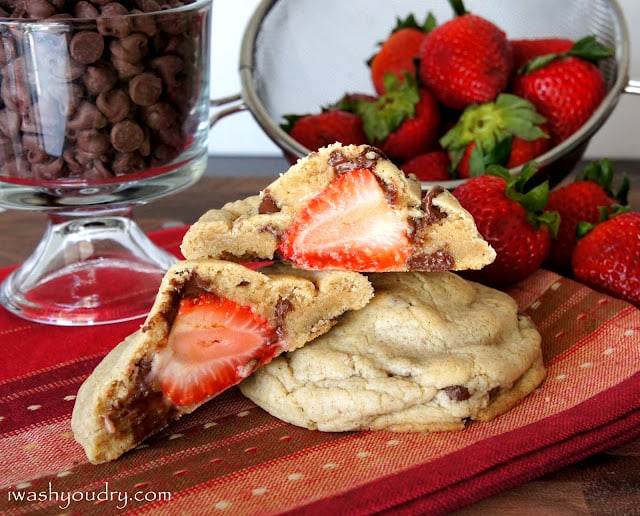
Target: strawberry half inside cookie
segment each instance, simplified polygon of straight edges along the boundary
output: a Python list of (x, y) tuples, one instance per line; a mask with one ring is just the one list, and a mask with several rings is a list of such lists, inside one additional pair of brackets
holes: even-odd
[(197, 297), (182, 298), (166, 345), (157, 356), (156, 369), (163, 394), (176, 405), (183, 406), (201, 402), (236, 384), (253, 372), (256, 368), (271, 360), (279, 350), (277, 334), (266, 319), (249, 307), (210, 293), (201, 292)]
[(401, 268), (411, 255), (412, 245), (409, 238), (409, 226), (403, 213), (394, 209), (375, 175), (368, 169), (360, 168), (343, 173), (299, 209), (281, 241), (280, 252), (283, 257), (298, 267), (313, 269), (349, 269), (363, 271), (385, 271)]

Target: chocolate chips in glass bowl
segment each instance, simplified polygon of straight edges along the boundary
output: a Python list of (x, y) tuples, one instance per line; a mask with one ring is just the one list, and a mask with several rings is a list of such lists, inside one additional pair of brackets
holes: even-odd
[(188, 147), (197, 124), (190, 122), (191, 114), (201, 95), (201, 48), (200, 22), (197, 11), (174, 9), (195, 1), (155, 0), (126, 0), (115, 2), (104, 0), (0, 0), (0, 176), (15, 182), (102, 181), (140, 172), (153, 171), (159, 173)]

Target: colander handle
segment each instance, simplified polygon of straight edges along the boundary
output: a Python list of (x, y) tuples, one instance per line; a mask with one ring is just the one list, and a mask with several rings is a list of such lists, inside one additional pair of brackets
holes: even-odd
[(633, 94), (640, 95), (640, 80), (636, 80), (630, 79), (624, 89), (624, 92)]
[(210, 128), (219, 120), (224, 117), (238, 112), (245, 111), (247, 108), (243, 101), (240, 93), (229, 96), (210, 100), (210, 108), (214, 109), (219, 107), (228, 106), (212, 113), (209, 120)]

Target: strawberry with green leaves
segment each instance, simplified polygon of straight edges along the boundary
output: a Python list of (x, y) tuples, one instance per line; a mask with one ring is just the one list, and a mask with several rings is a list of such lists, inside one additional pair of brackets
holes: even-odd
[(606, 95), (606, 87), (602, 73), (595, 62), (611, 57), (613, 52), (596, 41), (595, 36), (588, 36), (576, 42), (567, 52), (548, 54), (534, 58), (522, 69), (518, 71), (512, 82), (513, 93), (532, 102), (536, 108), (548, 121), (550, 134), (555, 144), (564, 141), (577, 131), (591, 116), (598, 107)]
[(474, 103), (482, 103), (494, 100), (498, 94), (506, 90), (510, 79), (513, 63), (512, 50), (505, 33), (493, 23), (486, 19), (467, 12), (461, 0), (449, 0), (457, 17), (436, 27), (425, 36), (419, 55), (419, 78), (434, 94), (441, 103), (450, 108), (461, 110)]
[(571, 257), (576, 244), (576, 230), (579, 224), (584, 222), (594, 224), (600, 220), (601, 214), (601, 208), (607, 208), (612, 210), (615, 205), (626, 205), (629, 186), (628, 178), (624, 178), (617, 192), (613, 192), (614, 169), (608, 159), (589, 163), (576, 178), (574, 182), (565, 185), (551, 191), (549, 197), (547, 209), (557, 211), (560, 215), (561, 220), (557, 238), (553, 241), (548, 259), (545, 265), (549, 268), (561, 273), (570, 272), (571, 264)]
[[(534, 160), (541, 148), (546, 149), (548, 137), (544, 129), (545, 118), (538, 113), (531, 102), (511, 94), (505, 93), (498, 95), (495, 101), (472, 105), (465, 109), (458, 121), (440, 140), (440, 144), (448, 153), (451, 159), (452, 168), (458, 172), (459, 176), (465, 178), (481, 175), (490, 164), (504, 165), (509, 162), (514, 148), (518, 152), (510, 162), (510, 166), (516, 166)], [(523, 141), (531, 144), (526, 147)]]
[(437, 101), (428, 89), (418, 86), (411, 76), (405, 74), (405, 80), (401, 83), (394, 75), (390, 74), (385, 77), (386, 93), (374, 101), (356, 100), (351, 103), (351, 110), (363, 119), (364, 132), (369, 143), (381, 149), (392, 159), (399, 161), (405, 161), (436, 147), (440, 124), (440, 109)]
[(329, 109), (317, 114), (295, 115), (284, 115), (286, 122), (280, 126), (295, 140), (311, 151), (313, 151), (336, 142), (359, 145), (366, 143), (366, 136), (363, 129), (363, 120), (355, 114), (346, 111), (335, 109)]
[(512, 283), (522, 280), (537, 270), (548, 256), (552, 238), (556, 234), (560, 216), (555, 212), (545, 210), (549, 191), (547, 181), (526, 192), (525, 185), (538, 170), (535, 166), (527, 164), (520, 175), (511, 176), (506, 168), (494, 165), (488, 168), (486, 175), (474, 177), (455, 189), (453, 193), (460, 203), (474, 218), (479, 232), (497, 253), (496, 261), (477, 271), (464, 272), (466, 278), (493, 286), (498, 286)]
[(375, 90), (380, 96), (386, 92), (385, 77), (388, 73), (394, 74), (400, 82), (404, 81), (406, 72), (416, 80), (416, 60), (425, 35), (436, 25), (434, 18), (430, 13), (423, 23), (419, 24), (413, 15), (409, 15), (405, 20), (398, 19), (397, 24), (390, 35), (381, 45), (377, 53), (368, 61), (373, 85)]
[(258, 367), (271, 360), (282, 348), (277, 345), (278, 339), (276, 331), (270, 326), (267, 320), (251, 308), (204, 291), (198, 297), (182, 299), (166, 346), (159, 353), (156, 367), (162, 393), (176, 405), (184, 406), (200, 403), (238, 383)]
[(582, 224), (579, 228), (579, 238), (572, 256), (572, 268), (574, 276), (577, 280), (595, 289), (628, 301), (640, 308), (640, 213), (623, 209), (608, 215), (603, 209), (604, 220), (594, 225)]

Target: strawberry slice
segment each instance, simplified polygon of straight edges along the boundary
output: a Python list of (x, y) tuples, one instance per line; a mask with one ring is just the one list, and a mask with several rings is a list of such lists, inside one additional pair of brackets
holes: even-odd
[(198, 297), (182, 299), (169, 336), (167, 346), (159, 352), (156, 366), (162, 391), (175, 405), (182, 406), (201, 402), (238, 383), (257, 368), (272, 359), (281, 348), (277, 344), (278, 339), (275, 330), (271, 328), (267, 320), (248, 306), (241, 305), (231, 300), (203, 292)]
[(411, 252), (411, 245), (408, 237), (409, 227), (405, 217), (390, 205), (375, 175), (369, 169), (355, 169), (341, 175), (297, 211), (293, 222), (283, 236), (280, 246), (281, 255), (296, 266), (311, 269), (345, 269), (361, 271), (380, 271), (401, 269)]

